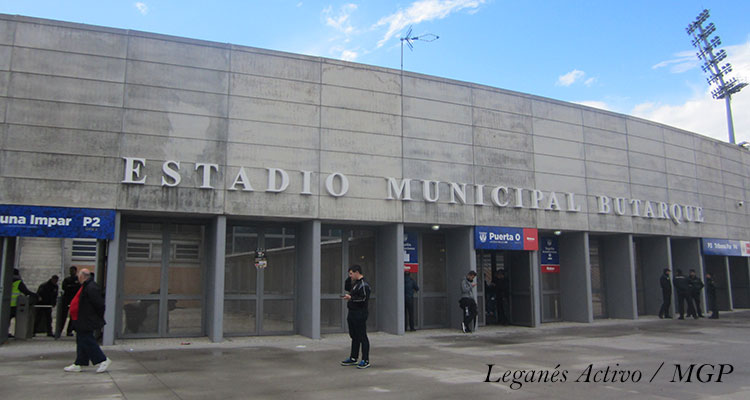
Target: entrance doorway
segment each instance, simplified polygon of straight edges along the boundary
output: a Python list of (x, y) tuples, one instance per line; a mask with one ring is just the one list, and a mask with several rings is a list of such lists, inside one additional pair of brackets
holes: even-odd
[(504, 298), (504, 311), (510, 325), (533, 326), (533, 311), (534, 305), (532, 272), (529, 252), (525, 251), (495, 250), (477, 250), (477, 261), (478, 275), (477, 279), (479, 318), (480, 324), (493, 324), (498, 322), (498, 316), (496, 292), (491, 284), (498, 271), (503, 271), (506, 281), (502, 295), (507, 294)]
[(204, 283), (206, 267), (205, 254), (205, 226), (196, 224), (129, 222), (125, 224), (126, 247), (122, 281), (121, 319), (119, 326), (120, 337), (146, 337), (199, 336), (204, 334)]
[[(417, 329), (444, 328), (449, 326), (448, 299), (446, 279), (446, 247), (445, 234), (439, 233), (414, 231), (407, 234), (418, 236), (418, 267), (417, 272), (411, 271), (411, 277), (417, 284), (420, 290), (414, 294), (414, 324)], [(404, 327), (409, 328), (408, 323)]]
[(237, 336), (283, 334), (295, 333), (295, 286), (296, 246), (295, 229), (291, 226), (271, 226), (231, 224), (227, 226), (225, 269), (224, 310), (223, 324), (224, 334), (228, 336)]

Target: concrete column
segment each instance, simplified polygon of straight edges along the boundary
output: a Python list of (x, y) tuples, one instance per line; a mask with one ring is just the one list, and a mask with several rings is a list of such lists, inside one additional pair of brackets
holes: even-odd
[(603, 246), (600, 256), (604, 270), (606, 293), (607, 312), (610, 318), (637, 319), (637, 302), (635, 280), (635, 268), (632, 238), (631, 234), (604, 236), (601, 241)]
[(114, 236), (108, 243), (106, 280), (107, 288), (105, 295), (105, 314), (104, 318), (106, 322), (102, 332), (103, 335), (102, 340), (103, 345), (114, 345), (116, 333), (121, 324), (117, 316), (122, 314), (118, 307), (118, 300), (121, 296), (121, 290), (120, 277), (123, 275), (121, 269), (125, 267), (120, 262), (120, 254), (121, 244), (125, 238), (121, 221), (121, 212), (116, 212), (115, 217), (114, 232)]
[(591, 290), (591, 279), (589, 249), (589, 240), (587, 231), (579, 233), (564, 233), (559, 238), (560, 276), (560, 296), (562, 319), (566, 321), (581, 322), (593, 322), (593, 311)]
[(207, 266), (208, 270), (206, 288), (206, 308), (207, 334), (212, 342), (219, 342), (223, 341), (223, 320), (224, 300), (226, 237), (226, 216), (218, 216), (213, 218), (212, 222), (208, 228), (208, 253)]
[[(664, 268), (672, 269), (671, 245), (668, 237), (648, 237), (635, 239), (637, 243), (639, 260), (642, 270), (644, 300), (646, 313), (648, 315), (658, 315), (662, 302), (662, 293), (660, 283), (660, 278), (663, 273)], [(674, 315), (675, 301), (673, 297), (670, 308), (670, 315)], [(674, 276), (670, 274), (670, 279)]]
[(532, 315), (531, 317), (532, 327), (537, 327), (541, 325), (541, 316), (542, 312), (541, 307), (541, 298), (542, 300), (541, 289), (542, 285), (541, 280), (541, 273), (539, 257), (539, 251), (529, 251), (529, 263), (531, 270), (531, 276), (530, 278), (532, 283), (531, 288), (531, 307)]
[(297, 238), (297, 308), (296, 312), (297, 324), (297, 330), (299, 334), (313, 339), (320, 339), (320, 316), (321, 294), (321, 221), (309, 221), (301, 224), (298, 230)]
[(10, 304), (12, 289), (12, 283), (13, 269), (15, 257), (17, 238), (13, 237), (2, 237), (0, 241), (0, 346), (6, 341), (9, 328)]
[(731, 274), (730, 263), (729, 257), (724, 257), (724, 271), (726, 278), (727, 289), (726, 293), (726, 297), (728, 304), (728, 311), (734, 311), (734, 305), (732, 295), (732, 286), (733, 286)]
[[(670, 244), (671, 248), (672, 264), (674, 269), (682, 269), (684, 275), (689, 278), (689, 270), (694, 269), (698, 277), (703, 281), (705, 275), (705, 271), (701, 249), (700, 239), (672, 239)], [(706, 300), (704, 289), (701, 293), (701, 313), (706, 312)]]
[(379, 331), (400, 335), (404, 335), (404, 320), (405, 316), (404, 303), (403, 258), (404, 253), (403, 246), (403, 224), (391, 224), (379, 228), (377, 232), (376, 249), (377, 313)]
[[(474, 236), (474, 227), (464, 227), (460, 228), (450, 229), (446, 231), (446, 259), (447, 267), (446, 284), (448, 299), (449, 323), (451, 328), (457, 329), (461, 329), (463, 318), (462, 312), (458, 305), (460, 297), (460, 283), (465, 278), (467, 273), (472, 270), (476, 271), (476, 255), (473, 242)], [(475, 291), (475, 301), (477, 291)]]

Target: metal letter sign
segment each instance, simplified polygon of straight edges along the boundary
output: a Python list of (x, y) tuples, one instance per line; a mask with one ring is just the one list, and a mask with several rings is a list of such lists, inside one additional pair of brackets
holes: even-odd
[(475, 249), (500, 250), (530, 250), (528, 251), (538, 250), (538, 236), (537, 229), (531, 228), (492, 227), (488, 226), (477, 226), (475, 229)]
[(419, 264), (418, 263), (418, 237), (417, 233), (413, 232), (408, 232), (404, 231), (404, 271), (407, 272), (417, 273)]
[(557, 237), (540, 237), (541, 245), (541, 273), (559, 273), (559, 250)]
[(9, 205), (0, 205), (0, 236), (5, 236), (78, 238), (113, 239), (114, 233), (115, 210), (29, 206)]
[(704, 255), (736, 256), (750, 257), (750, 242), (746, 241), (742, 241), (722, 239), (702, 238), (702, 250)]

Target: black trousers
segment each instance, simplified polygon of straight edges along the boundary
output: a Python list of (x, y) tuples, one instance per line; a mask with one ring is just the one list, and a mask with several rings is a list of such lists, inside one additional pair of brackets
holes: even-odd
[(689, 294), (685, 294), (677, 293), (678, 310), (680, 318), (684, 318), (685, 307), (685, 303), (687, 303), (687, 311), (688, 317), (697, 317), (695, 310)]
[(700, 292), (698, 293), (694, 293), (690, 295), (690, 297), (694, 307), (694, 309), (698, 316), (702, 316), (702, 313), (700, 301)]
[(106, 357), (102, 351), (94, 335), (94, 331), (76, 331), (77, 356), (75, 362), (76, 365), (83, 366), (88, 366), (90, 361), (94, 365), (98, 364), (106, 360)]
[(477, 305), (475, 300), (471, 298), (462, 298), (463, 303), (462, 304), (463, 313), (464, 317), (463, 321), (464, 325), (468, 331), (472, 331), (474, 328), (474, 322), (477, 315)]
[(368, 311), (366, 310), (349, 309), (347, 319), (349, 331), (349, 334), (352, 340), (350, 357), (353, 359), (358, 359), (361, 346), (362, 360), (369, 361), (369, 353), (370, 345), (366, 330)]
[(406, 319), (405, 324), (405, 328), (412, 330), (414, 330), (414, 297), (405, 297), (405, 315)]
[(499, 324), (506, 324), (509, 322), (505, 313), (505, 300), (503, 296), (496, 296), (496, 322)]
[(718, 305), (716, 300), (716, 296), (712, 296), (708, 296), (707, 299), (707, 312), (709, 309), (712, 313), (711, 318), (719, 318), (719, 312)]
[(670, 314), (671, 298), (672, 297), (671, 293), (667, 294), (663, 293), (663, 300), (659, 313), (659, 317), (665, 317), (670, 318)]

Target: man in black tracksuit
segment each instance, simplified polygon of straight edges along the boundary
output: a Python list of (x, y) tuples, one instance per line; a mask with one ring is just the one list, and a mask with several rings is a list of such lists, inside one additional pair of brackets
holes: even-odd
[(666, 318), (671, 319), (670, 310), (672, 294), (672, 284), (669, 276), (671, 271), (667, 268), (663, 269), (663, 274), (660, 278), (660, 284), (662, 292), (662, 297), (663, 301), (659, 313), (659, 318)]
[(677, 296), (678, 311), (680, 315), (679, 319), (684, 321), (684, 306), (687, 302), (687, 310), (688, 316), (693, 316), (696, 320), (698, 317), (694, 310), (692, 302), (690, 299), (690, 281), (683, 275), (681, 270), (677, 269), (673, 282)]
[(706, 273), (705, 278), (705, 283), (707, 299), (707, 311), (711, 309), (712, 315), (708, 318), (713, 319), (719, 319), (719, 313), (718, 306), (716, 300), (716, 287), (714, 282), (710, 273)]
[(696, 314), (701, 318), (703, 317), (700, 302), (701, 291), (705, 285), (696, 273), (694, 269), (690, 269), (688, 279), (690, 283), (690, 301), (692, 301)]
[[(343, 297), (347, 301), (348, 314), (347, 319), (350, 336), (352, 340), (350, 357), (340, 363), (343, 365), (356, 365), (360, 369), (368, 368), (370, 366), (369, 357), (369, 340), (367, 336), (366, 327), (368, 315), (368, 301), (370, 297), (371, 291), (370, 285), (366, 282), (363, 275), (361, 266), (357, 265), (352, 265), (349, 269), (349, 275), (351, 279), (351, 288), (348, 294)], [(361, 361), (357, 364), (357, 359), (361, 348), (362, 356)]]

